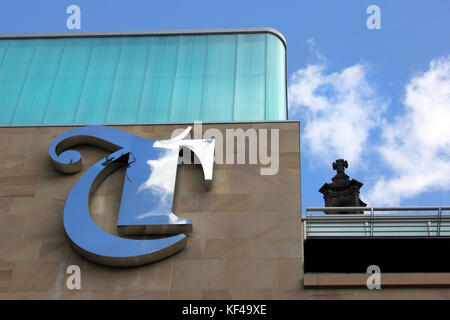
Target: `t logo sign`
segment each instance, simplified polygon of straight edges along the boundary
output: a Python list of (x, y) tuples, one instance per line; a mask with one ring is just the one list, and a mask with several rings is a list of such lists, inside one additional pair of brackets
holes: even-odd
[[(175, 183), (180, 147), (188, 148), (197, 156), (203, 167), (204, 178), (209, 186), (212, 180), (215, 140), (211, 139), (182, 140), (190, 133), (190, 126), (181, 135), (169, 140), (149, 140), (112, 127), (98, 126), (89, 126), (72, 129), (56, 137), (49, 146), (49, 153), (51, 162), (55, 169), (66, 174), (74, 173), (81, 170), (81, 154), (68, 148), (81, 144), (89, 144), (110, 150), (111, 154), (88, 169), (78, 180), (69, 194), (65, 204), (63, 221), (66, 233), (75, 250), (81, 255), (94, 262), (110, 266), (136, 266), (160, 260), (183, 249), (186, 244), (186, 237), (182, 232), (192, 232), (192, 221), (177, 217), (172, 211)], [(136, 240), (118, 237), (104, 231), (95, 224), (90, 215), (89, 208), (89, 201), (97, 186), (111, 173), (122, 166), (126, 166), (126, 177), (124, 183), (117, 225), (119, 233), (125, 235), (172, 234), (173, 236), (159, 239), (143, 240)]]

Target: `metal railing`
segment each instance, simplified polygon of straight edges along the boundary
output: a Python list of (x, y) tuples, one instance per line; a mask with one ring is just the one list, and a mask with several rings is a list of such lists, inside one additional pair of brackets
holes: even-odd
[[(401, 237), (414, 236), (431, 237), (450, 236), (450, 214), (443, 213), (443, 211), (449, 211), (450, 207), (311, 207), (306, 209), (306, 215), (302, 215), (303, 235), (304, 239), (311, 237), (329, 237), (344, 236), (373, 237), (378, 236)], [(307, 214), (311, 212), (363, 212), (363, 214)], [(422, 213), (404, 214), (406, 213), (378, 213), (381, 212), (397, 212), (399, 211), (413, 211)], [(423, 212), (435, 211), (433, 213), (424, 213)]]

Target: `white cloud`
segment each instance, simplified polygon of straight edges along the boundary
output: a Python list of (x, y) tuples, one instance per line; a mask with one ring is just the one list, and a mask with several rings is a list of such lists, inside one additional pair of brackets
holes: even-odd
[(328, 165), (337, 158), (345, 158), (355, 167), (357, 167), (371, 130), (379, 124), (380, 116), (385, 106), (376, 95), (366, 78), (366, 69), (364, 65), (358, 64), (349, 67), (339, 72), (325, 74), (326, 66), (325, 58), (316, 53), (320, 63), (312, 64), (294, 73), (291, 79), (288, 91), (289, 97), (289, 108), (290, 114), (300, 117), (303, 122), (302, 140), (312, 155), (320, 159)]
[(426, 191), (438, 190), (450, 190), (450, 56), (431, 61), (428, 71), (416, 76), (407, 84), (403, 114), (391, 123), (385, 123), (381, 128), (384, 140), (383, 144), (377, 148), (383, 160), (392, 170), (393, 177), (381, 177), (367, 194), (366, 199), (370, 205), (399, 205), (403, 199), (410, 198)]
[[(403, 200), (412, 198), (424, 192), (436, 190), (450, 190), (450, 56), (431, 61), (428, 70), (413, 77), (406, 86), (405, 94), (400, 115), (393, 119), (386, 119), (384, 112), (386, 105), (377, 95), (374, 88), (366, 80), (366, 67), (360, 63), (337, 72), (326, 74), (325, 60), (322, 56), (320, 62), (299, 70), (292, 76), (289, 91), (290, 113), (303, 121), (302, 141), (308, 149), (310, 157), (317, 159), (327, 166), (338, 157), (348, 159), (353, 169), (362, 157), (363, 152), (378, 156), (367, 159), (371, 166), (388, 169), (389, 176), (377, 176), (369, 170), (366, 175), (359, 177), (371, 183), (365, 186), (366, 191), (361, 196), (369, 206), (400, 205)], [(372, 139), (368, 142), (371, 132), (380, 135), (382, 141), (377, 144)]]

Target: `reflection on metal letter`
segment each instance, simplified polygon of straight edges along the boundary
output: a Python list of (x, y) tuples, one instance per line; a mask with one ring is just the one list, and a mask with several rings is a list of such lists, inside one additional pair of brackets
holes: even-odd
[[(111, 154), (94, 165), (85, 172), (76, 183), (67, 198), (64, 209), (64, 228), (71, 243), (77, 252), (91, 261), (110, 266), (135, 266), (153, 262), (171, 255), (183, 249), (186, 244), (185, 232), (192, 232), (192, 221), (178, 217), (172, 211), (176, 174), (180, 148), (187, 148), (194, 152), (202, 164), (204, 177), (208, 187), (212, 183), (215, 139), (205, 139), (183, 140), (189, 133), (192, 127), (187, 128), (181, 135), (169, 140), (149, 140), (111, 127), (99, 126), (90, 126), (72, 129), (56, 137), (49, 146), (49, 154), (54, 169), (67, 174), (81, 171), (81, 154), (68, 148), (81, 144), (89, 144), (109, 150)], [(89, 208), (89, 201), (97, 186), (111, 173), (122, 166), (126, 166), (126, 178), (124, 183), (117, 225), (119, 233), (124, 235), (167, 234), (172, 236), (159, 239), (145, 240), (135, 240), (115, 236), (104, 231), (95, 224), (90, 215)]]

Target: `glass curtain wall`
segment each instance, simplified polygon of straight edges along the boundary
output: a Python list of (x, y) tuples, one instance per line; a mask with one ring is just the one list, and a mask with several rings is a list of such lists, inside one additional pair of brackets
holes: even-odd
[(155, 123), (203, 121), (231, 121), (286, 120), (286, 102), (285, 47), (280, 39), (269, 33), (165, 36), (77, 37), (45, 39), (0, 39), (0, 125), (26, 125)]

